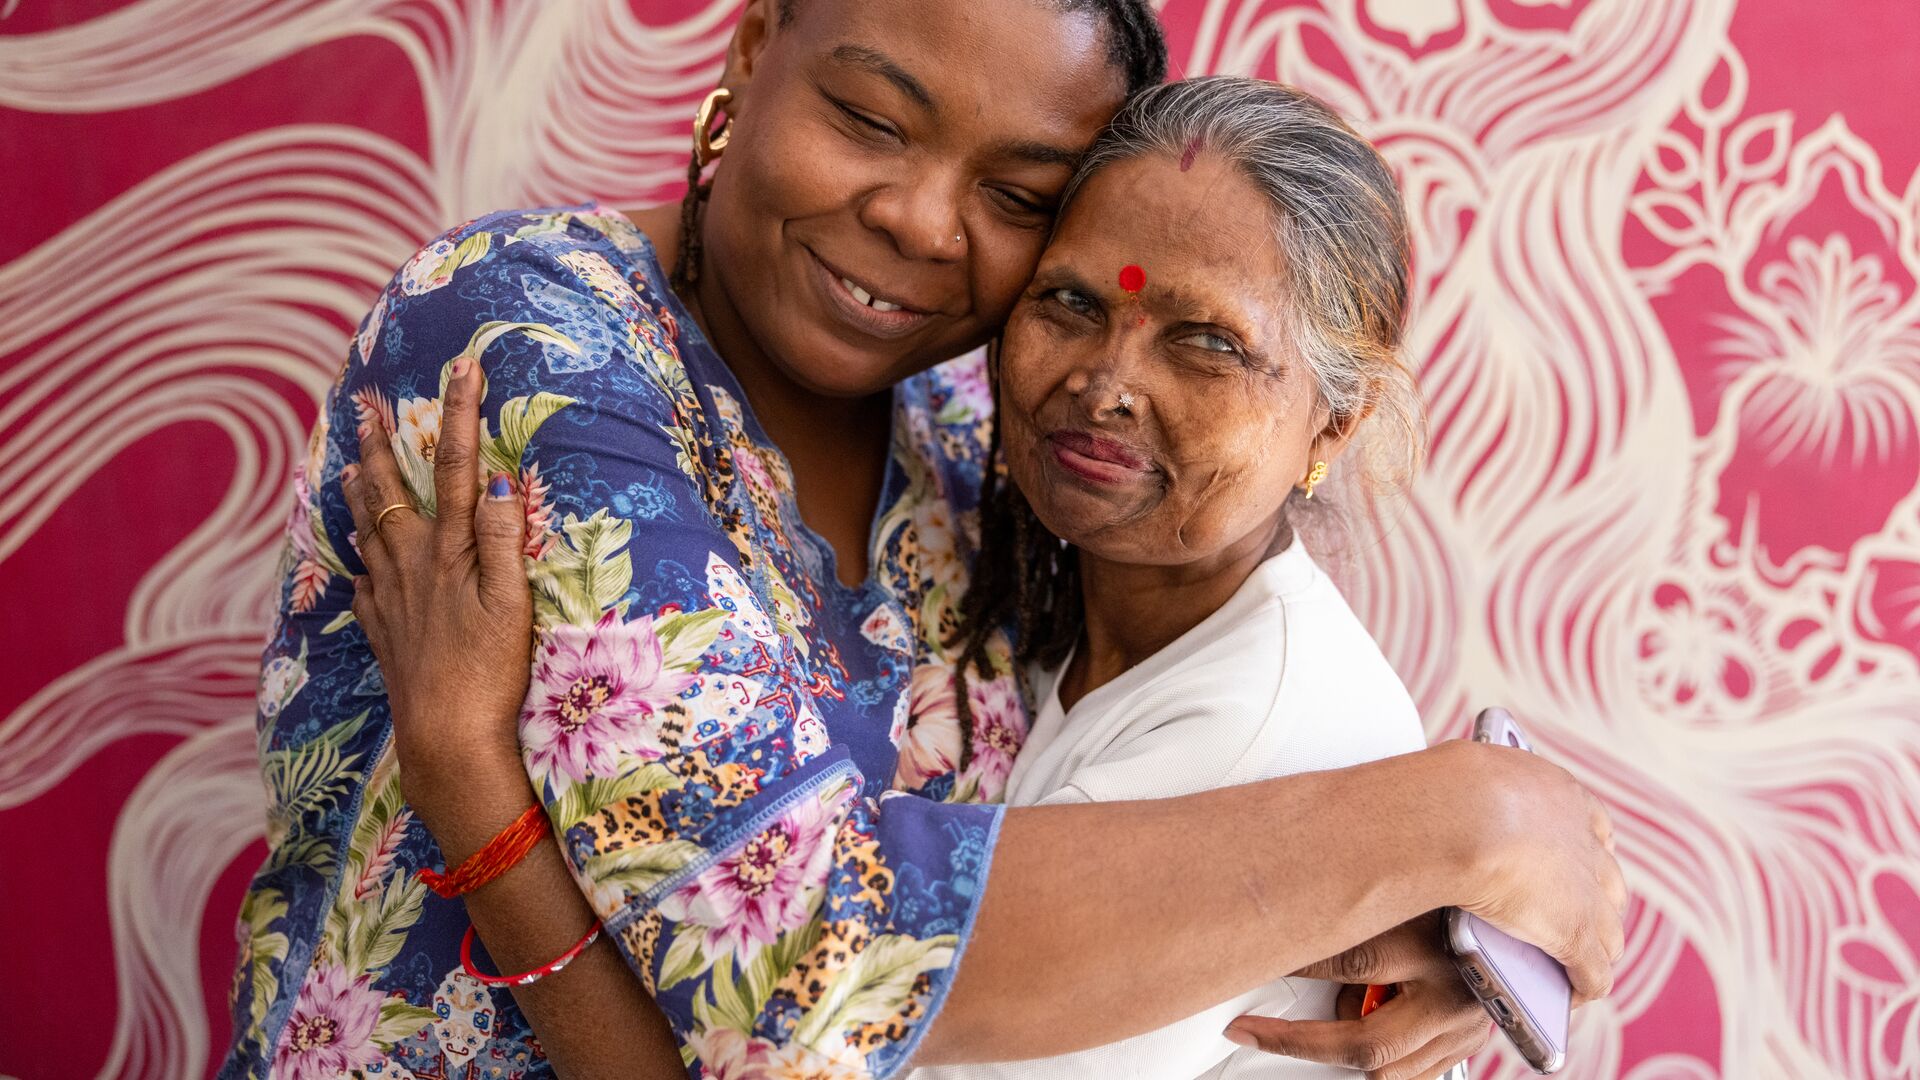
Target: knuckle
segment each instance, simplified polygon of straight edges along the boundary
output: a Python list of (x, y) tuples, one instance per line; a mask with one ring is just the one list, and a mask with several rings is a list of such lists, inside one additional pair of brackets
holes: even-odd
[(1378, 969), (1380, 964), (1379, 949), (1375, 941), (1367, 941), (1353, 947), (1333, 959), (1333, 981), (1345, 983), (1366, 983), (1370, 975)]
[(1356, 1048), (1356, 1056), (1355, 1067), (1366, 1072), (1375, 1073), (1385, 1069), (1400, 1057), (1395, 1048), (1388, 1040), (1376, 1036), (1363, 1040)]

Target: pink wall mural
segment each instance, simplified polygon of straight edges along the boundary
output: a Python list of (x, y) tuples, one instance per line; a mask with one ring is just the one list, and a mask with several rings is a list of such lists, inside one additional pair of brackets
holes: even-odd
[[(1609, 800), (1636, 901), (1617, 995), (1577, 1016), (1573, 1078), (1920, 1080), (1920, 112), (1920, 11), (1904, 0), (1810, 4), (1770, 0), (1167, 0), (1176, 70), (1277, 76), (1327, 98), (1377, 141), (1402, 178), (1417, 238), (1416, 350), (1432, 415), (1432, 458), (1401, 524), (1352, 568), (1352, 596), (1442, 735), (1458, 735), (1478, 704), (1503, 701), (1527, 718), (1538, 743)], [(353, 327), (391, 273), (424, 238), (486, 209), (596, 198), (625, 206), (678, 195), (693, 105), (712, 83), (736, 5), (698, 0), (0, 0), (0, 749), (0, 1074), (36, 1078), (204, 1076), (223, 1051), (235, 908), (265, 828), (251, 705), (291, 476)], [(1525, 1069), (1495, 1045), (1475, 1075), (1512, 1080)]]

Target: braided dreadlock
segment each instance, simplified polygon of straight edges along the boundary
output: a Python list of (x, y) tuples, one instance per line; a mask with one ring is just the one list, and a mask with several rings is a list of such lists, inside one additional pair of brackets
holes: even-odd
[(987, 648), (995, 633), (1011, 621), (1014, 628), (1014, 664), (1018, 666), (1036, 660), (1049, 669), (1062, 663), (1078, 638), (1081, 588), (1077, 548), (1063, 544), (1046, 529), (1015, 484), (1011, 483), (1000, 458), (999, 367), (995, 354), (987, 372), (996, 406), (979, 502), (980, 541), (974, 573), (962, 600), (957, 631), (948, 644), (962, 649), (952, 674), (961, 744), (958, 768), (963, 772), (972, 760), (974, 718), (968, 691), (969, 669), (990, 680), (993, 674)]
[[(1166, 44), (1157, 18), (1148, 0), (1046, 0), (1059, 10), (1070, 13), (1091, 12), (1105, 19), (1109, 31), (1109, 61), (1124, 74), (1128, 96), (1164, 81), (1168, 62)], [(671, 285), (683, 295), (699, 281), (702, 250), (700, 227), (703, 205), (711, 190), (711, 181), (702, 180), (702, 169), (696, 153), (689, 161), (687, 190), (681, 205), (681, 232), (677, 262), (672, 273)], [(793, 21), (803, 0), (780, 0), (777, 6), (777, 25), (785, 27)]]

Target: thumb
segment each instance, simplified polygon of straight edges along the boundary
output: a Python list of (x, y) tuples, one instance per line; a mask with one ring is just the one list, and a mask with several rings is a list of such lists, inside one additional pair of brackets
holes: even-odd
[(1375, 1073), (1418, 1049), (1419, 1044), (1405, 1025), (1388, 1025), (1377, 1019), (1348, 1021), (1290, 1020), (1244, 1014), (1232, 1021), (1222, 1035), (1237, 1045), (1254, 1048), (1269, 1054), (1325, 1064), (1359, 1072)]
[(495, 473), (490, 479), (485, 495), (475, 509), (474, 529), (480, 578), (479, 589), (482, 602), (491, 608), (516, 608), (525, 603), (528, 591), (523, 555), (526, 516), (522, 501), (507, 473)]

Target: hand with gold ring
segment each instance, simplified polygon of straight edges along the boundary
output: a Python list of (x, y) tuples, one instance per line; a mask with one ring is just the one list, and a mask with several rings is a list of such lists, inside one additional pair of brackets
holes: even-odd
[(446, 781), (482, 771), (515, 779), (524, 787), (516, 723), (531, 674), (532, 604), (523, 561), (525, 511), (510, 475), (492, 475), (483, 494), (480, 467), (479, 412), (484, 383), (475, 361), (461, 357), (452, 367), (442, 403), (442, 418), (433, 461), (433, 493), (410, 491), (385, 429), (377, 422), (361, 439), (359, 463), (342, 474), (365, 573), (355, 578), (353, 612), (379, 661), (389, 697), (405, 795), (436, 836), (460, 811), (446, 793), (459, 787)]
[(388, 515), (401, 510), (410, 510), (418, 512), (411, 501), (403, 501), (391, 504), (381, 509), (375, 517), (372, 525), (369, 531), (372, 535), (377, 536), (382, 525)]

